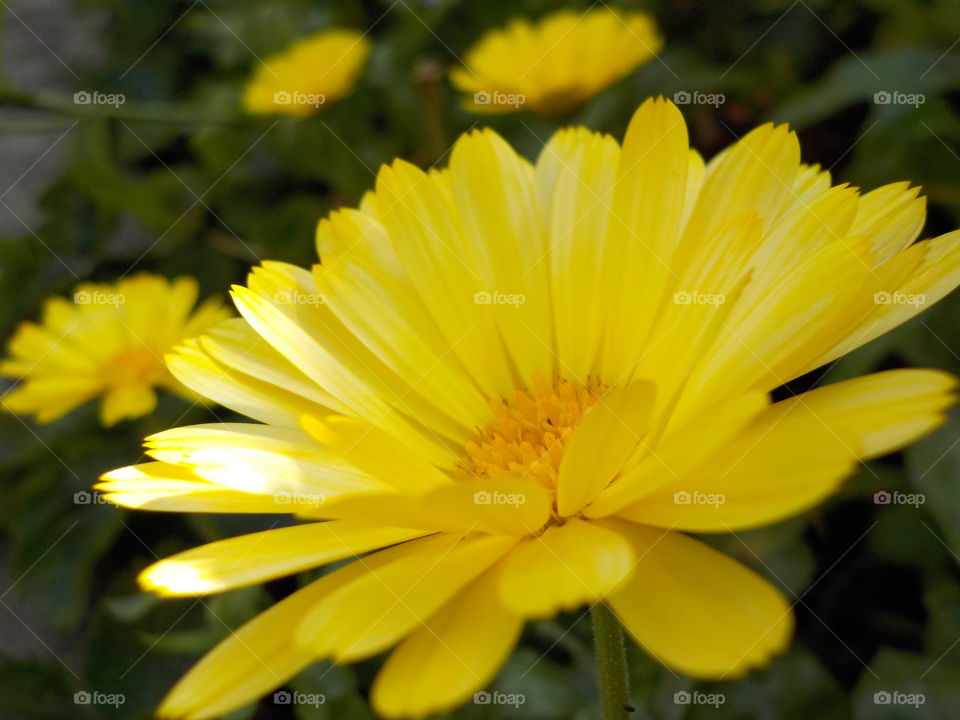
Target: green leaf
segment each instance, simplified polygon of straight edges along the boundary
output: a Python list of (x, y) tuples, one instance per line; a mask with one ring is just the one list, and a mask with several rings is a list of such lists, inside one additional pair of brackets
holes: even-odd
[[(822, 121), (854, 104), (873, 101), (876, 93), (894, 93), (933, 95), (960, 86), (960, 58), (945, 54), (939, 49), (911, 48), (896, 48), (883, 50), (851, 53), (838, 61), (823, 78), (778, 107), (772, 118), (778, 122), (788, 122), (793, 126), (802, 128)], [(893, 118), (908, 114), (913, 108), (909, 105), (880, 104), (871, 106), (874, 113), (883, 118)]]
[(913, 445), (905, 451), (908, 476), (912, 485), (925, 495), (924, 510), (937, 520), (937, 527), (918, 527), (917, 532), (929, 532), (944, 541), (954, 555), (960, 555), (960, 448), (952, 441), (960, 436), (960, 419), (953, 416), (943, 429)]

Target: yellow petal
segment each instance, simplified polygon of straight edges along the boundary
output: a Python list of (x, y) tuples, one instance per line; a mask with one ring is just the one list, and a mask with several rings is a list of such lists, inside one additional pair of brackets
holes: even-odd
[(795, 268), (801, 261), (829, 243), (836, 242), (845, 242), (848, 235), (855, 235), (850, 229), (858, 208), (858, 192), (853, 188), (843, 185), (830, 188), (806, 202), (796, 205), (772, 226), (750, 262), (755, 274), (747, 297), (764, 292), (781, 277)]
[(245, 374), (217, 361), (203, 349), (195, 339), (186, 342), (166, 357), (167, 367), (179, 381), (199, 395), (253, 419), (273, 425), (297, 428), (297, 418), (302, 414), (323, 414), (326, 408), (300, 395), (272, 384), (258, 377)]
[(348, 411), (346, 407), (309, 379), (251, 328), (243, 318), (233, 318), (211, 328), (198, 339), (199, 347), (215, 361), (229, 370), (274, 386), (284, 391), (340, 413)]
[(298, 641), (322, 654), (330, 653), (337, 661), (355, 661), (382, 651), (418, 627), (468, 583), (486, 570), (518, 542), (515, 538), (487, 536), (471, 538), (456, 534), (447, 534), (409, 542), (363, 559), (360, 563), (366, 566), (367, 572), (332, 593), (312, 609), (299, 626)]
[(707, 236), (727, 217), (749, 211), (756, 212), (768, 229), (792, 194), (792, 187), (799, 168), (800, 150), (796, 135), (784, 125), (778, 126), (767, 124), (753, 130), (712, 160), (707, 167), (705, 180), (694, 209), (684, 231), (684, 244), (694, 243)]
[(771, 406), (770, 421), (801, 409), (841, 436), (855, 438), (860, 459), (870, 459), (901, 449), (946, 422), (946, 412), (956, 401), (957, 378), (941, 371), (921, 369), (898, 369), (864, 376), (815, 389)]
[(504, 342), (522, 379), (530, 379), (536, 372), (551, 373), (554, 364), (553, 331), (549, 292), (549, 265), (545, 233), (535, 205), (533, 169), (496, 133), (488, 129), (466, 134), (457, 141), (451, 153), (449, 179), (452, 192), (463, 226), (469, 261), (479, 274), (481, 284), (474, 284), (470, 289), (474, 293), (488, 293), (489, 306)]
[(220, 297), (214, 296), (202, 302), (186, 321), (180, 334), (173, 342), (178, 342), (181, 338), (190, 338), (198, 336), (207, 330), (231, 318), (232, 313), (225, 305)]
[(683, 205), (684, 205), (683, 217), (681, 227), (685, 227), (696, 205), (697, 200), (705, 179), (706, 170), (705, 163), (701, 155), (696, 150), (691, 149), (688, 154), (688, 167), (685, 194)]
[(185, 467), (161, 462), (148, 462), (111, 471), (103, 475), (95, 487), (107, 501), (125, 507), (152, 511), (226, 513), (292, 513), (313, 507), (306, 495), (267, 495), (231, 490), (204, 480)]
[(409, 527), (431, 532), (448, 532), (471, 530), (475, 520), (465, 524), (428, 510), (424, 505), (422, 496), (387, 491), (383, 492), (348, 494), (343, 495), (308, 509), (298, 511), (299, 517), (307, 519), (325, 519), (375, 523), (383, 525)]
[(674, 254), (679, 243), (686, 193), (686, 178), (690, 163), (686, 126), (682, 115), (673, 104), (661, 99), (648, 99), (635, 113), (628, 128), (621, 154), (605, 249), (605, 275), (601, 289), (606, 319), (601, 375), (610, 384), (621, 383), (640, 355), (667, 283), (674, 275)]
[(31, 370), (46, 371), (55, 369), (90, 374), (95, 374), (99, 366), (97, 357), (86, 351), (93, 338), (75, 331), (84, 328), (79, 306), (61, 297), (50, 297), (43, 302), (42, 323), (23, 322), (18, 325), (15, 332), (8, 342), (8, 349), (11, 359), (2, 363), (2, 373), (13, 377), (26, 374)]
[(142, 384), (116, 386), (109, 390), (103, 398), (101, 404), (101, 420), (104, 426), (109, 427), (123, 419), (140, 417), (149, 413), (155, 408), (157, 400), (156, 394), (150, 385)]
[(449, 484), (452, 480), (416, 451), (381, 429), (360, 420), (335, 416), (321, 419), (304, 415), (301, 419), (302, 427), (325, 448), (364, 474), (377, 478), (394, 489), (409, 493), (419, 493), (435, 487)]
[(792, 190), (790, 197), (781, 212), (781, 217), (787, 213), (803, 205), (824, 192), (831, 187), (832, 181), (830, 170), (823, 170), (819, 164), (807, 165), (802, 163), (794, 179)]
[(571, 610), (605, 595), (628, 577), (632, 569), (634, 555), (628, 542), (615, 531), (575, 518), (570, 518), (562, 526), (552, 525), (542, 535), (526, 539), (509, 554), (500, 565), (500, 597), (507, 608), (526, 617), (548, 617), (560, 610)]
[(836, 243), (829, 244), (814, 254), (753, 303), (733, 309), (715, 346), (704, 354), (697, 369), (693, 371), (677, 413), (686, 419), (694, 408), (704, 409), (705, 405), (717, 402), (723, 396), (752, 389), (768, 391), (795, 377), (810, 361), (848, 332), (850, 327), (865, 315), (870, 304), (874, 277), (871, 258), (864, 243)]
[(619, 162), (620, 148), (612, 137), (590, 132), (583, 127), (559, 130), (546, 144), (538, 157), (536, 169), (536, 186), (539, 211), (544, 220), (549, 252), (552, 300), (560, 369), (564, 375), (582, 382), (593, 372), (601, 345), (604, 317), (602, 304), (583, 301), (583, 297), (598, 295), (602, 287), (602, 273), (605, 261), (605, 246), (595, 240), (606, 234), (611, 215), (612, 192)]
[[(488, 296), (476, 295), (477, 288), (490, 282), (489, 269), (477, 266), (450, 186), (448, 172), (433, 171), (428, 174), (405, 162), (397, 161), (379, 171), (376, 184), (380, 220), (388, 232), (397, 252), (423, 301), (452, 350), (488, 397), (502, 396), (515, 389), (515, 382), (491, 310), (492, 302), (482, 303)], [(483, 287), (479, 291), (488, 293), (499, 289)]]
[[(234, 286), (233, 297), (238, 309), (254, 330), (291, 363), (355, 413), (372, 415), (375, 411), (386, 412), (383, 401), (376, 391), (384, 386), (381, 381), (369, 386), (342, 359), (331, 352), (334, 343), (322, 343), (311, 331), (317, 322), (307, 324), (306, 319), (313, 307), (308, 301), (321, 305), (323, 300), (310, 279), (308, 285), (288, 287), (282, 278), (276, 278), (265, 271), (256, 276), (262, 288), (267, 280), (273, 280), (274, 293), (268, 293), (264, 287), (260, 292), (241, 286)], [(354, 340), (352, 349), (360, 350), (359, 343)], [(248, 281), (253, 285), (254, 275)], [(349, 342), (349, 338), (344, 338), (343, 342)]]
[(551, 500), (546, 490), (533, 480), (504, 476), (462, 481), (437, 487), (420, 495), (393, 493), (367, 493), (344, 496), (300, 514), (306, 517), (347, 519), (420, 529), (433, 532), (484, 532), (503, 535), (525, 535), (534, 533), (546, 523), (550, 516)]
[(218, 717), (256, 699), (282, 684), (320, 656), (312, 649), (297, 645), (298, 621), (328, 595), (365, 572), (362, 562), (354, 562), (314, 582), (276, 604), (234, 632), (201, 659), (175, 686), (166, 697), (157, 712), (159, 717), (181, 720), (205, 720)]
[(362, 69), (370, 50), (370, 43), (363, 32), (342, 28), (333, 28), (302, 38), (280, 53), (258, 61), (253, 74), (243, 91), (243, 107), (246, 112), (257, 114), (283, 114), (301, 117), (311, 115), (349, 92)]
[(960, 231), (954, 231), (933, 239), (922, 241), (891, 257), (875, 270), (881, 282), (872, 298), (871, 310), (857, 322), (850, 325), (844, 338), (809, 363), (802, 371), (813, 369), (847, 353), (905, 322), (942, 299), (960, 284)]
[(256, 331), (308, 377), (350, 409), (351, 414), (383, 427), (412, 446), (422, 447), (424, 452), (442, 454), (442, 441), (437, 437), (443, 435), (450, 420), (413, 392), (339, 321), (326, 304), (310, 273), (298, 267), (271, 261), (252, 271), (248, 279), (249, 288), (234, 286), (233, 297), (239, 311)]
[(660, 442), (644, 457), (627, 469), (589, 505), (584, 510), (584, 515), (591, 518), (599, 518), (613, 513), (638, 499), (660, 485), (685, 474), (704, 463), (734, 439), (769, 403), (766, 393), (748, 393), (698, 416), (682, 427), (669, 429)]
[(916, 239), (923, 227), (926, 217), (926, 197), (919, 196), (920, 188), (916, 187), (911, 188), (908, 182), (900, 182), (883, 186), (865, 194), (859, 201), (856, 218), (850, 230), (850, 235), (864, 235), (869, 237), (878, 263), (903, 250)]
[(384, 482), (348, 465), (336, 451), (318, 445), (303, 430), (250, 423), (221, 423), (179, 427), (149, 436), (146, 441), (147, 454), (158, 460), (186, 466), (203, 479), (230, 489), (261, 494), (312, 495), (317, 505), (344, 493), (385, 491), (390, 488)]
[(547, 522), (550, 516), (551, 504), (550, 496), (544, 487), (532, 480), (520, 478), (499, 476), (485, 479), (460, 481), (454, 484), (436, 489), (423, 496), (421, 503), (426, 510), (463, 530), (512, 535), (527, 535), (535, 532)]
[(522, 618), (503, 607), (498, 598), (496, 569), (489, 571), (465, 588), (396, 648), (378, 673), (371, 690), (371, 703), (378, 714), (388, 718), (418, 718), (452, 709), (488, 683), (495, 675), (517, 641), (522, 628)]
[[(334, 222), (334, 218), (344, 211), (340, 209), (318, 223), (315, 235), (316, 248), (322, 265), (330, 267), (342, 263), (359, 262), (363, 264), (372, 263), (380, 270), (389, 274), (395, 282), (412, 286), (411, 280), (395, 250), (388, 233), (386, 237), (379, 231), (357, 233), (353, 223), (345, 222)], [(380, 224), (377, 195), (373, 190), (366, 192), (361, 200), (358, 210), (366, 216), (369, 220), (357, 222), (364, 224), (368, 222)]]
[(26, 380), (12, 390), (0, 397), (0, 402), (6, 411), (23, 414), (35, 413), (39, 422), (51, 422), (95, 396), (101, 390), (101, 384), (94, 377), (57, 374), (49, 376), (33, 377)]
[(148, 567), (137, 578), (143, 589), (165, 596), (201, 595), (215, 593), (266, 581), (365, 553), (422, 536), (423, 531), (342, 521), (328, 521), (273, 529), (218, 541), (197, 547), (164, 559)]
[(684, 674), (705, 678), (738, 677), (750, 669), (765, 664), (773, 654), (781, 652), (789, 641), (793, 627), (793, 613), (782, 595), (766, 581), (742, 565), (702, 543), (679, 533), (620, 523), (616, 529), (630, 540), (638, 560), (632, 578), (606, 597), (606, 601), (621, 620), (630, 636), (664, 664)]
[[(318, 287), (331, 311), (413, 390), (458, 422), (459, 427), (449, 429), (462, 444), (474, 428), (488, 421), (490, 410), (482, 395), (474, 387), (468, 375), (433, 322), (415, 290), (406, 278), (398, 278), (375, 262), (373, 257), (362, 258), (354, 256), (314, 267), (314, 274)], [(377, 244), (390, 245), (383, 227), (370, 217), (357, 211), (342, 210), (322, 222), (338, 226), (334, 230), (339, 236), (374, 237)]]
[(772, 404), (716, 453), (693, 468), (666, 468), (660, 483), (651, 483), (639, 500), (619, 511), (618, 515), (647, 525), (693, 531), (724, 532), (761, 526), (801, 512), (833, 493), (854, 468), (860, 449), (856, 438), (830, 426), (829, 417), (816, 415), (798, 402), (785, 413)]
[(720, 224), (713, 236), (707, 238), (694, 257), (685, 262), (682, 274), (670, 282), (671, 294), (666, 298), (642, 355), (637, 358), (633, 377), (651, 379), (657, 384), (658, 394), (653, 426), (660, 428), (690, 375), (713, 345), (727, 335), (728, 319), (738, 306), (748, 280), (747, 262), (762, 237), (760, 219), (752, 212), (746, 212), (732, 217)]
[(956, 380), (942, 372), (923, 370), (895, 370), (830, 385), (769, 406), (737, 436), (697, 466), (667, 467), (659, 482), (636, 483), (633, 497), (643, 488), (640, 498), (617, 514), (645, 524), (696, 531), (727, 531), (759, 526), (799, 513), (832, 493), (853, 468), (856, 460), (875, 457), (900, 448), (943, 423), (945, 410), (956, 401), (952, 393)]
[(613, 389), (602, 395), (577, 424), (567, 442), (559, 470), (556, 495), (557, 511), (562, 517), (576, 514), (613, 480), (643, 439), (652, 408), (656, 386), (648, 382), (638, 382), (621, 389)]
[[(650, 61), (663, 44), (651, 17), (642, 13), (624, 13), (601, 7), (584, 12), (562, 9), (551, 13), (533, 23), (524, 18), (514, 18), (503, 28), (490, 31), (464, 55), (465, 66), (453, 69), (449, 77), (456, 87), (478, 96), (463, 99), (462, 105), (471, 112), (485, 114), (507, 113), (523, 109), (546, 115), (556, 115), (566, 113), (642, 63)], [(520, 94), (520, 101), (498, 96)]]

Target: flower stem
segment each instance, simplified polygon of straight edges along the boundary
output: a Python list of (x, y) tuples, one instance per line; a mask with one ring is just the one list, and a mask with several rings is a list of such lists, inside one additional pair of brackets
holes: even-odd
[(598, 602), (591, 611), (603, 720), (628, 720), (632, 711), (629, 701), (629, 687), (628, 670), (623, 630), (618, 619), (603, 602)]

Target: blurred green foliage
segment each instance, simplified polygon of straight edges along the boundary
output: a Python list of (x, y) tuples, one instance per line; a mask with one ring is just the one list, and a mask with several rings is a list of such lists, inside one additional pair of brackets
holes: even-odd
[[(551, 121), (525, 114), (478, 119), (462, 111), (443, 74), (484, 31), (516, 15), (536, 16), (567, 3), (543, 0), (492, 2), (477, 0), (232, 0), (78, 0), (70, 12), (98, 21), (88, 42), (100, 48), (100, 58), (63, 71), (59, 87), (124, 93), (128, 102), (116, 110), (79, 108), (50, 88), (0, 86), (0, 103), (32, 107), (27, 124), (65, 132), (66, 165), (36, 200), (43, 220), (28, 232), (0, 237), (0, 337), (7, 337), (20, 320), (36, 318), (43, 297), (68, 291), (78, 278), (109, 279), (136, 269), (198, 276), (205, 294), (221, 293), (260, 258), (312, 263), (314, 224), (329, 209), (358, 202), (381, 164), (399, 156), (426, 166), (440, 162), (453, 139), (479, 122), (492, 125), (531, 159), (558, 125), (579, 123), (620, 136), (633, 110), (648, 94), (724, 93), (723, 105), (684, 107), (694, 145), (709, 156), (761, 121), (787, 121), (800, 131), (805, 160), (833, 168), (836, 178), (866, 187), (906, 179), (925, 186), (930, 202), (928, 236), (960, 225), (960, 7), (952, 0), (737, 0), (726, 2), (621, 3), (651, 10), (667, 38), (663, 55), (565, 118)], [(790, 651), (764, 670), (727, 683), (697, 684), (671, 674), (634, 647), (630, 652), (638, 719), (960, 718), (960, 419), (904, 453), (865, 466), (837, 498), (800, 519), (711, 541), (773, 579), (796, 604), (798, 635)], [(2, 622), (33, 649), (0, 643), (0, 719), (143, 718), (196, 657), (297, 583), (292, 579), (201, 600), (160, 601), (138, 594), (134, 578), (153, 559), (207, 541), (269, 526), (258, 517), (192, 517), (128, 512), (73, 500), (105, 470), (137, 461), (141, 437), (172, 425), (230, 418), (167, 396), (155, 415), (105, 431), (90, 406), (46, 427), (10, 416), (0, 417), (0, 522), (7, 576), (0, 592)], [(242, 117), (236, 102), (244, 80), (260, 58), (315, 30), (340, 24), (368, 30), (375, 49), (354, 94), (309, 119)], [(597, 714), (588, 622), (579, 614), (529, 626), (521, 646), (492, 686), (527, 696), (522, 708), (467, 705), (454, 717), (596, 718)], [(842, 361), (827, 372), (828, 381), (900, 365), (937, 367), (960, 374), (960, 297), (956, 296)], [(378, 660), (347, 668), (312, 667), (289, 684), (292, 689), (326, 695), (323, 706), (282, 706), (269, 701), (236, 713), (231, 718), (371, 718), (364, 699)], [(872, 493), (881, 489), (926, 493), (920, 508), (873, 504)], [(76, 705), (72, 695), (83, 690), (125, 694), (123, 706)], [(874, 692), (924, 692), (920, 708), (875, 704)], [(721, 707), (676, 704), (675, 692), (724, 692)], [(877, 104), (877, 92), (923, 94), (922, 105)], [(797, 390), (822, 380), (822, 374), (796, 381)], [(24, 132), (23, 126), (0, 126), (0, 133)]]

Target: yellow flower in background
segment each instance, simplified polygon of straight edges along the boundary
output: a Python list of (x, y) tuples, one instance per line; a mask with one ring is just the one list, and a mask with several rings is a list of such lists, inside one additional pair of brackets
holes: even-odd
[(185, 276), (172, 281), (142, 273), (113, 284), (84, 283), (77, 286), (72, 299), (53, 297), (46, 299), (40, 323), (23, 322), (8, 343), (9, 358), (0, 363), (0, 375), (20, 379), (20, 384), (0, 399), (5, 409), (18, 413), (33, 413), (39, 422), (51, 422), (92, 398), (101, 397), (100, 416), (104, 426), (150, 413), (156, 405), (156, 388), (167, 388), (194, 400), (196, 396), (171, 376), (162, 358), (170, 349), (230, 315), (219, 299), (210, 299), (194, 311), (198, 290), (196, 280)]
[(833, 493), (860, 462), (896, 450), (939, 425), (953, 399), (954, 378), (935, 370), (895, 370), (840, 382), (773, 403), (770, 391), (847, 353), (915, 315), (960, 284), (960, 232), (914, 243), (924, 221), (924, 199), (904, 182), (862, 193), (801, 162), (797, 137), (784, 126), (760, 126), (707, 164), (688, 145), (684, 119), (670, 102), (650, 100), (635, 113), (623, 143), (580, 127), (557, 132), (532, 165), (489, 129), (459, 138), (447, 169), (424, 172), (401, 160), (383, 168), (359, 208), (336, 211), (318, 225), (317, 242), (322, 262), (310, 270), (278, 262), (263, 263), (232, 294), (240, 313), (172, 354), (168, 367), (185, 385), (256, 422), (183, 426), (147, 438), (149, 462), (108, 472), (97, 487), (116, 504), (156, 511), (290, 514), (303, 522), (208, 544), (165, 559), (143, 571), (142, 586), (170, 596), (216, 593), (349, 559), (240, 628), (202, 659), (169, 694), (158, 712), (168, 718), (212, 718), (254, 700), (320, 658), (351, 663), (394, 648), (370, 691), (375, 710), (387, 718), (419, 717), (453, 708), (490, 682), (511, 652), (525, 621), (604, 601), (638, 643), (675, 671), (703, 678), (732, 678), (766, 663), (789, 643), (793, 623), (790, 605), (770, 582), (688, 534), (752, 529), (803, 512)]
[(370, 48), (369, 41), (362, 35), (354, 30), (339, 29), (324, 31), (299, 41), (284, 51), (268, 58), (257, 67), (243, 93), (243, 107), (247, 112), (255, 114), (285, 114), (303, 117), (316, 112), (349, 92), (366, 61)]
[(479, 113), (503, 113), (526, 110), (545, 115), (558, 115), (569, 111), (655, 57), (663, 42), (651, 17), (641, 13), (620, 14), (605, 7), (582, 13), (562, 9), (534, 23), (522, 18), (515, 19), (504, 29), (489, 32), (465, 55), (464, 66), (454, 69), (450, 76), (454, 86), (473, 96), (464, 100), (466, 109)]

